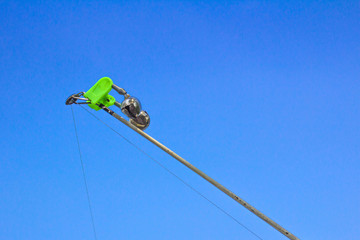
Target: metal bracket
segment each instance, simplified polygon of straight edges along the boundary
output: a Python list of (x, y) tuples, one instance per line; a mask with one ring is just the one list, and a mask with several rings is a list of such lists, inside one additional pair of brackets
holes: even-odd
[[(74, 94), (70, 96), (67, 98), (65, 103), (66, 105), (79, 104), (88, 104), (90, 103), (88, 99), (86, 98), (82, 98), (81, 95), (82, 97), (85, 93), (86, 92), (81, 92), (77, 94)], [(78, 100), (81, 100), (86, 102), (78, 102)]]

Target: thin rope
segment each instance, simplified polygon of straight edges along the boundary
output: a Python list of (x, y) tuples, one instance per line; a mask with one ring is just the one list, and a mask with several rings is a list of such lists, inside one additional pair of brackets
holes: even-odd
[(81, 105), (79, 105), (80, 107), (86, 111), (96, 119), (106, 126), (122, 138), (127, 142), (134, 147), (153, 161), (159, 166), (165, 170), (176, 178), (189, 188), (206, 200), (215, 207), (233, 220), (245, 229), (256, 237), (261, 240), (265, 240), (261, 237), (238, 220), (229, 213), (223, 209), (204, 195), (184, 180), (169, 169), (142, 149), (128, 139), (113, 128), (105, 122), (100, 119), (95, 115)]
[(82, 155), (80, 147), (79, 139), (78, 134), (75, 117), (74, 111), (72, 105), (71, 106), (72, 114), (74, 125), (74, 126), (76, 137), (80, 159), (82, 171), (83, 178), (86, 191), (87, 198), (88, 202), (88, 205), (91, 217), (92, 226), (95, 240), (99, 239), (97, 237), (94, 218), (90, 197), (85, 171)]

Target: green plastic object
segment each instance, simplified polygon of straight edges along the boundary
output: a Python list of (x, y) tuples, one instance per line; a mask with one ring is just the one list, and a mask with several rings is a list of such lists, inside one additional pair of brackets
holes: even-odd
[(101, 104), (107, 107), (114, 105), (115, 101), (114, 97), (108, 94), (112, 88), (113, 82), (110, 78), (106, 77), (102, 77), (104, 78), (99, 79), (96, 84), (91, 87), (84, 95), (84, 97), (88, 98), (90, 103), (87, 105), (96, 111), (102, 109), (97, 104)]

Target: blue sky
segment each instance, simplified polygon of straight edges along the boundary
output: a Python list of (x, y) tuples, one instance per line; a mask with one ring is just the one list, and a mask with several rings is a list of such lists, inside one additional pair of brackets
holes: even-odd
[[(358, 219), (360, 212), (359, 114), (360, 66), (359, 1), (217, 1), (205, 2), (179, 1), (83, 1), (78, 3), (67, 1), (0, 1), (0, 52), (1, 96), (0, 225), (0, 239), (93, 239), (91, 225), (70, 109), (64, 102), (68, 95), (89, 89), (99, 78), (106, 76), (141, 100), (143, 107), (151, 116), (151, 125), (146, 131), (302, 239), (352, 239), (360, 234)], [(78, 106), (74, 106), (93, 208), (98, 239), (257, 239), (249, 233), (92, 117)], [(264, 239), (287, 239), (272, 228), (182, 165), (103, 112), (93, 112), (99, 117), (197, 189)]]

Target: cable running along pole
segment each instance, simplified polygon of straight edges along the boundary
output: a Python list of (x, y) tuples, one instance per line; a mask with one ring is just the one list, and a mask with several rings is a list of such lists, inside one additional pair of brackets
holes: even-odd
[[(66, 105), (77, 104), (87, 104), (92, 108), (96, 110), (103, 110), (142, 136), (193, 171), (230, 197), (266, 222), (278, 231), (287, 237), (292, 240), (300, 240), (296, 236), (291, 233), (261, 212), (241, 198), (222, 185), (200, 170), (180, 156), (164, 145), (143, 131), (143, 130), (149, 126), (150, 122), (150, 118), (146, 111), (141, 110), (141, 104), (136, 98), (132, 97), (123, 89), (115, 85), (110, 78), (104, 77), (99, 80), (93, 87), (89, 89), (86, 93), (82, 92), (78, 94), (71, 95), (66, 101)], [(113, 89), (120, 94), (124, 96), (124, 100), (121, 104), (115, 100), (115, 98), (108, 94), (112, 88)], [(130, 118), (129, 122), (108, 107), (113, 105), (119, 107), (124, 114)], [(77, 102), (80, 100), (84, 102)]]

